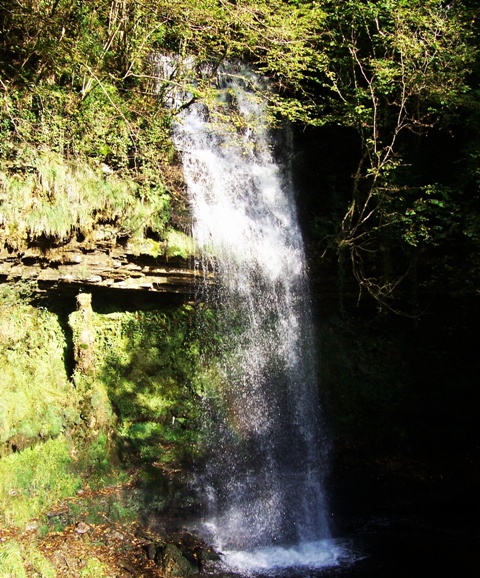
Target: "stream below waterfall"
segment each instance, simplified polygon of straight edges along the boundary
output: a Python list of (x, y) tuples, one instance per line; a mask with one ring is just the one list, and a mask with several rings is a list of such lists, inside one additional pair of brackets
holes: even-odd
[(474, 529), (450, 520), (440, 524), (434, 515), (432, 519), (416, 515), (410, 511), (393, 515), (384, 513), (372, 517), (361, 527), (347, 537), (331, 540), (328, 550), (337, 552), (337, 559), (322, 566), (318, 559), (312, 566), (305, 565), (305, 560), (298, 566), (292, 558), (292, 564), (284, 568), (275, 565), (283, 561), (283, 555), (275, 561), (265, 559), (265, 568), (251, 566), (242, 570), (225, 566), (219, 567), (217, 562), (205, 567), (205, 575), (220, 578), (438, 578), (445, 576), (453, 578), (476, 578), (479, 569), (480, 535)]

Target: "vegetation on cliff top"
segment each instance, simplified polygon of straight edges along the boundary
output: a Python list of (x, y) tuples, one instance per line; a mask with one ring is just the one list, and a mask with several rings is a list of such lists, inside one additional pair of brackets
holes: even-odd
[[(0, 88), (2, 92), (0, 160), (1, 220), (6, 245), (15, 250), (33, 243), (64, 243), (73, 238), (89, 238), (97, 227), (112, 227), (112, 238), (162, 241), (172, 227), (189, 232), (188, 206), (170, 137), (171, 121), (176, 112), (165, 105), (166, 86), (192, 84), (178, 69), (174, 77), (159, 82), (157, 54), (176, 54), (212, 64), (212, 73), (223, 60), (243, 59), (270, 78), (272, 90), (268, 94), (272, 119), (282, 116), (301, 124), (329, 128), (330, 149), (345, 129), (349, 133), (352, 157), (347, 174), (325, 162), (324, 189), (311, 193), (320, 199), (311, 203), (310, 228), (321, 250), (338, 258), (339, 275), (353, 276), (360, 290), (374, 297), (382, 307), (395, 307), (395, 296), (408, 294), (410, 313), (419, 312), (418, 291), (434, 282), (450, 288), (460, 249), (470, 255), (478, 252), (478, 73), (478, 12), (474, 2), (334, 0), (241, 0), (163, 1), (95, 0), (91, 2), (65, 0), (4, 2), (0, 10)], [(480, 266), (471, 256), (459, 264), (470, 288), (477, 284)], [(195, 99), (212, 97), (211, 77), (199, 75), (191, 89)]]

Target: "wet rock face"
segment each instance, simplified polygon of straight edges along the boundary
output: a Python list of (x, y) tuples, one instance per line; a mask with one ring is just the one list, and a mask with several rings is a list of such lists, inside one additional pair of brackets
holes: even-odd
[(64, 290), (84, 288), (103, 288), (115, 290), (131, 290), (141, 292), (171, 293), (189, 295), (194, 294), (199, 275), (203, 282), (210, 279), (213, 283), (213, 276), (195, 266), (192, 259), (185, 259), (178, 257), (169, 258), (162, 255), (157, 256), (123, 247), (121, 245), (86, 247), (79, 243), (71, 243), (63, 247), (33, 247), (23, 251), (10, 251), (0, 248), (0, 282), (15, 282), (21, 280), (35, 281), (42, 290)]
[(199, 567), (194, 567), (174, 544), (166, 544), (165, 546), (157, 548), (156, 558), (155, 559), (157, 564), (160, 568), (163, 576), (166, 578), (183, 578), (199, 572)]
[(220, 560), (220, 555), (211, 547), (198, 537), (188, 532), (182, 531), (168, 537), (166, 542), (155, 546), (154, 559), (162, 574), (166, 578), (183, 578), (193, 575), (197, 575), (202, 571), (204, 563), (208, 561), (217, 562)]

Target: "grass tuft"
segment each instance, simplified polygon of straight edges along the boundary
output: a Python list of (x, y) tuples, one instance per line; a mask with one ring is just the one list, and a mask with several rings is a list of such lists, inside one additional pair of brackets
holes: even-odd
[(68, 240), (77, 231), (88, 237), (99, 224), (110, 223), (115, 225), (119, 233), (134, 239), (143, 238), (147, 231), (162, 237), (169, 217), (170, 200), (161, 185), (143, 187), (127, 176), (120, 178), (113, 174), (105, 174), (100, 167), (91, 166), (84, 161), (71, 162), (54, 152), (36, 152), (32, 154), (30, 171), (15, 173), (0, 172), (0, 224), (5, 227), (10, 243), (15, 240), (19, 243), (27, 238), (34, 239), (44, 236), (61, 241)]
[(27, 522), (41, 514), (44, 509), (49, 507), (57, 500), (74, 494), (81, 486), (81, 478), (74, 473), (73, 461), (70, 455), (71, 446), (65, 437), (60, 436), (42, 444), (10, 455), (0, 459), (0, 519), (4, 524), (19, 527), (25, 526)]
[(24, 567), (23, 560), (19, 545), (13, 540), (11, 540), (3, 544), (0, 544), (0, 576), (6, 578), (27, 578), (27, 574)]

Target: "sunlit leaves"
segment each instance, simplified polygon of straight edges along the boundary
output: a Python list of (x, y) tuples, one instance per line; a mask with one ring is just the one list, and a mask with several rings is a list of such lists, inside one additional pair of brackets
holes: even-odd
[[(355, 0), (325, 0), (327, 42), (319, 41), (318, 48), (327, 54), (329, 74), (318, 71), (325, 88), (330, 87), (318, 99), (318, 116), (327, 113), (329, 120), (354, 129), (360, 139), (361, 153), (352, 180), (351, 198), (346, 202), (345, 214), (339, 227), (338, 240), (340, 251), (348, 250), (354, 276), (362, 286), (381, 302), (391, 294), (384, 292), (383, 271), (378, 261), (385, 260), (386, 247), (432, 245), (442, 242), (457, 224), (443, 204), (445, 199), (441, 188), (424, 181), (412, 170), (408, 171), (407, 165), (412, 163), (411, 153), (412, 133), (418, 139), (457, 113), (459, 106), (468, 107), (469, 73), (477, 54), (471, 19), (463, 6), (457, 3), (443, 4), (436, 1), (402, 0), (363, 1)], [(401, 195), (407, 188), (410, 192), (408, 202)]]
[[(212, 80), (223, 60), (244, 60), (270, 79), (268, 100), (271, 123), (285, 117), (297, 123), (348, 127), (360, 142), (358, 165), (351, 179), (351, 195), (344, 203), (344, 215), (335, 223), (338, 246), (351, 248), (356, 256), (366, 247), (370, 256), (375, 253), (380, 235), (384, 244), (389, 235), (411, 246), (429, 242), (438, 231), (422, 220), (435, 206), (422, 191), (430, 182), (405, 182), (412, 138), (421, 138), (462, 111), (477, 106), (471, 83), (478, 51), (475, 35), (477, 13), (467, 7), (474, 3), (427, 0), (145, 0), (136, 3), (130, 0), (32, 0), (4, 2), (0, 10), (2, 37), (0, 66), (3, 101), (0, 125), (7, 137), (0, 145), (0, 154), (10, 171), (29, 171), (31, 151), (38, 147), (97, 166), (102, 164), (136, 182), (142, 199), (165, 189), (159, 181), (166, 181), (181, 200), (181, 178), (168, 166), (175, 157), (169, 138), (171, 113), (165, 106), (166, 93), (158, 92), (158, 54), (173, 54), (209, 65), (210, 74), (196, 76), (195, 82), (184, 73), (169, 81), (190, 90), (193, 99), (213, 100), (216, 95)], [(405, 185), (418, 192), (406, 208), (399, 199)], [(184, 200), (178, 214), (188, 213)]]
[(395, 198), (390, 200), (392, 226), (397, 229), (402, 239), (409, 245), (416, 247), (422, 244), (438, 246), (449, 237), (454, 229), (459, 227), (460, 219), (460, 213), (459, 208), (452, 199), (452, 192), (448, 187), (437, 184), (422, 187), (418, 190), (404, 190)]
[[(326, 61), (322, 50), (318, 50), (317, 41), (322, 34), (325, 13), (319, 4), (307, 2), (287, 3), (281, 0), (264, 0), (257, 2), (242, 0), (231, 2), (224, 0), (205, 0), (201, 2), (182, 2), (175, 0), (171, 2), (158, 2), (158, 14), (165, 19), (168, 37), (176, 40), (171, 46), (182, 55), (195, 55), (198, 60), (218, 63), (225, 59), (240, 59), (248, 61), (260, 71), (268, 75), (280, 93), (286, 91), (305, 94), (304, 82), (315, 80), (317, 69), (326, 68)], [(289, 93), (290, 102), (285, 106), (284, 115), (299, 117), (302, 100), (294, 107)], [(282, 100), (276, 100), (275, 105), (277, 110), (281, 108)]]

